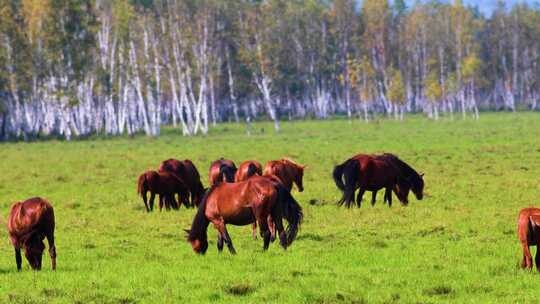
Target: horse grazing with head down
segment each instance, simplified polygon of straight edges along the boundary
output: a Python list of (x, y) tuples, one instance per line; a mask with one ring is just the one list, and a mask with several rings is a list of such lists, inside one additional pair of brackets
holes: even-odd
[[(187, 208), (191, 207), (188, 200), (189, 192), (187, 187), (181, 178), (172, 173), (166, 172), (159, 172), (150, 170), (140, 175), (138, 179), (138, 184), (137, 191), (142, 197), (147, 212), (153, 211), (154, 201), (156, 193), (159, 197), (159, 208), (161, 212), (164, 203), (167, 210), (171, 208), (179, 210), (180, 202)], [(148, 190), (151, 194), (149, 204), (147, 202), (147, 194)], [(178, 193), (179, 198), (178, 203), (175, 197)]]
[(253, 176), (257, 175), (261, 176), (262, 174), (262, 166), (260, 162), (253, 160), (249, 160), (241, 163), (236, 172), (235, 177), (235, 182), (237, 182), (244, 181)]
[(205, 190), (203, 186), (201, 181), (199, 172), (195, 166), (192, 161), (187, 159), (182, 161), (174, 159), (169, 159), (162, 162), (159, 167), (159, 172), (166, 172), (173, 173), (181, 179), (186, 185), (189, 191), (190, 195), (190, 200), (191, 206), (198, 206), (204, 194)]
[(521, 263), (522, 268), (532, 269), (532, 257), (529, 246), (536, 246), (537, 248), (535, 259), (536, 269), (540, 272), (540, 208), (525, 208), (520, 211), (518, 218), (517, 232), (523, 251), (523, 257)]
[[(278, 230), (281, 246), (285, 249), (294, 241), (303, 218), (302, 208), (291, 195), (282, 185), (267, 178), (255, 176), (246, 181), (235, 183), (222, 183), (212, 186), (203, 199), (195, 216), (190, 230), (186, 230), (188, 235), (187, 240), (191, 245), (193, 250), (199, 254), (204, 254), (208, 249), (207, 228), (211, 221), (218, 232), (217, 250), (221, 252), (225, 243), (232, 254), (236, 253), (230, 236), (226, 228), (226, 224), (239, 225), (247, 225), (254, 222), (259, 224), (261, 235), (264, 241), (263, 250), (267, 249), (271, 240), (275, 238), (275, 231)], [(282, 219), (287, 219), (288, 225), (286, 230), (284, 229)]]
[(8, 230), (11, 241), (15, 249), (15, 254), (17, 270), (21, 271), (22, 258), (21, 255), (21, 247), (24, 248), (25, 256), (33, 270), (41, 270), (42, 262), (42, 257), (45, 246), (42, 239), (47, 238), (53, 271), (56, 269), (56, 250), (54, 240), (55, 220), (53, 208), (49, 202), (39, 197), (35, 197), (22, 202), (15, 203), (11, 208), (8, 220)]
[(209, 169), (209, 181), (210, 187), (217, 184), (223, 182), (233, 183), (235, 179), (235, 176), (237, 169), (233, 161), (222, 158), (221, 159), (214, 161), (211, 165)]
[(420, 201), (423, 197), (424, 182), (422, 176), (408, 165), (393, 154), (386, 153), (381, 155), (373, 155), (359, 154), (346, 161), (342, 164), (335, 167), (333, 171), (333, 177), (337, 187), (343, 192), (343, 198), (337, 203), (340, 205), (344, 204), (349, 208), (354, 202), (354, 195), (356, 190), (360, 189), (356, 199), (356, 202), (359, 208), (365, 191), (372, 191), (372, 205), (375, 203), (377, 191), (383, 188), (385, 189), (385, 199), (391, 207), (392, 199), (391, 194), (392, 190), (397, 194), (398, 198), (404, 205), (408, 205), (408, 194), (411, 189), (416, 196)]
[(307, 167), (299, 164), (287, 158), (282, 158), (281, 160), (277, 160), (269, 161), (265, 164), (263, 175), (268, 176), (276, 176), (282, 183), (287, 190), (291, 191), (292, 189), (293, 183), (295, 183), (300, 193), (304, 190), (303, 184), (303, 180), (304, 170)]

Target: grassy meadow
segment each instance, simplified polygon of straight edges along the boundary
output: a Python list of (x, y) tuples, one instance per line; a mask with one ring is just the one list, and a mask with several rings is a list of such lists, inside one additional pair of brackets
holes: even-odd
[[(0, 231), (0, 303), (268, 303), (431, 303), (448, 302), (479, 303), (537, 303), (540, 286), (540, 275), (519, 270), (517, 266), (522, 253), (516, 235), (516, 221), (519, 208), (540, 204), (540, 113), (483, 114), (479, 121), (457, 119), (434, 122), (418, 116), (407, 117), (404, 122), (382, 120), (369, 123), (342, 120), (283, 122), (281, 134), (274, 134), (270, 123), (255, 123), (250, 137), (246, 135), (244, 125), (224, 124), (212, 129), (207, 137), (185, 138), (175, 129), (164, 129), (158, 139), (145, 137), (94, 138), (72, 142), (56, 141), (0, 144), (0, 224), (4, 226), (12, 202), (41, 195), (52, 202), (56, 216), (57, 272), (50, 271), (50, 259), (45, 251), (42, 272), (32, 272), (24, 259), (22, 273), (17, 273), (13, 251), (5, 227)], [(185, 241), (183, 229), (189, 228), (195, 210), (146, 214), (142, 201), (136, 194), (136, 178), (145, 170), (156, 167), (166, 158), (192, 159), (200, 170), (205, 186), (210, 162), (222, 156), (238, 162), (248, 159), (268, 160), (288, 156), (308, 166), (304, 179), (305, 192), (292, 192), (304, 209), (305, 219), (297, 239), (286, 252), (275, 242), (267, 252), (262, 252), (262, 239), (252, 240), (250, 226), (228, 228), (239, 255), (231, 256), (226, 249), (219, 255), (216, 248), (216, 230), (209, 226), (209, 250), (205, 256), (196, 256)], [(417, 201), (411, 193), (409, 207), (401, 207), (395, 196), (392, 209), (382, 204), (383, 192), (379, 192), (378, 202), (373, 209), (369, 203), (370, 193), (366, 194), (362, 209), (337, 208), (335, 204), (340, 195), (331, 178), (332, 167), (358, 152), (393, 152), (426, 176), (425, 200)]]

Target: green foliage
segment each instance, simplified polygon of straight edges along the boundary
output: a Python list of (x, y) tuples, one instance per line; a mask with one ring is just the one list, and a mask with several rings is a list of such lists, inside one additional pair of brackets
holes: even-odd
[[(12, 246), (4, 228), (0, 249), (0, 302), (11, 303), (269, 303), (472, 303), (535, 303), (539, 294), (535, 287), (538, 275), (516, 268), (522, 253), (516, 234), (516, 220), (519, 209), (538, 202), (537, 190), (540, 161), (534, 144), (540, 136), (540, 120), (537, 113), (509, 115), (485, 113), (480, 121), (468, 120), (436, 123), (414, 115), (408, 121), (367, 124), (342, 120), (283, 123), (281, 134), (273, 134), (269, 123), (254, 123), (253, 130), (266, 129), (246, 137), (243, 125), (224, 124), (212, 129), (207, 137), (182, 138), (175, 130), (166, 129), (158, 140), (145, 137), (94, 138), (72, 142), (6, 143), (0, 148), (0, 206), (3, 220), (7, 217), (11, 203), (38, 195), (48, 198), (55, 207), (58, 268), (54, 274), (50, 269), (50, 260), (45, 250), (42, 272), (32, 272), (24, 260), (23, 272), (17, 273)], [(184, 230), (190, 227), (195, 209), (147, 214), (135, 190), (137, 176), (146, 169), (158, 167), (160, 161), (171, 157), (192, 159), (198, 167), (204, 184), (209, 163), (222, 156), (236, 160), (257, 159), (263, 162), (288, 156), (308, 166), (304, 178), (304, 193), (292, 192), (304, 209), (305, 219), (297, 239), (286, 252), (279, 248), (278, 241), (271, 244), (268, 252), (262, 252), (262, 239), (252, 240), (250, 226), (227, 226), (239, 255), (217, 254), (215, 228), (209, 227), (210, 248), (205, 256), (196, 256), (186, 242)], [(411, 194), (409, 207), (402, 207), (395, 199), (391, 208), (382, 203), (383, 191), (379, 191), (375, 207), (370, 206), (370, 193), (366, 192), (362, 208), (337, 208), (334, 204), (341, 195), (331, 179), (332, 167), (356, 153), (376, 153), (385, 151), (394, 153), (425, 175), (426, 186), (424, 199), (418, 202)]]
[(434, 103), (440, 101), (443, 96), (442, 86), (441, 86), (438, 73), (435, 71), (431, 71), (433, 72), (430, 72), (424, 83), (426, 96), (430, 101)]
[(400, 71), (396, 69), (390, 71), (391, 78), (387, 93), (387, 99), (392, 102), (398, 104), (405, 104), (406, 100), (406, 96), (405, 85), (403, 81), (402, 75)]
[(482, 62), (479, 57), (475, 54), (472, 54), (464, 58), (462, 65), (462, 72), (463, 78), (469, 81), (471, 81), (480, 76)]

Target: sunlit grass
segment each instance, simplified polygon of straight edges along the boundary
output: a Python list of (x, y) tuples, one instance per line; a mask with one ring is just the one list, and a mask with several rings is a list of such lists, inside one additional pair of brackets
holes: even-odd
[[(484, 114), (480, 121), (462, 120), (433, 122), (419, 117), (408, 118), (405, 122), (377, 121), (369, 123), (342, 120), (326, 121), (285, 122), (281, 133), (275, 134), (270, 123), (255, 123), (250, 137), (245, 134), (245, 125), (221, 124), (206, 137), (184, 138), (178, 130), (165, 129), (159, 139), (143, 137), (99, 138), (70, 142), (53, 141), (0, 144), (0, 203), (2, 219), (6, 218), (12, 202), (35, 196), (47, 197), (54, 204), (57, 224), (58, 271), (52, 274), (48, 256), (44, 256), (44, 271), (33, 273), (24, 260), (23, 273), (17, 273), (12, 248), (4, 228), (0, 244), (0, 302), (122, 303), (241, 302), (317, 303), (444, 302), (536, 302), (540, 285), (539, 276), (516, 269), (521, 252), (515, 233), (517, 214), (520, 208), (540, 203), (540, 115), (522, 114)], [(269, 160), (289, 156), (308, 166), (305, 176), (303, 193), (292, 192), (305, 209), (305, 221), (296, 242), (285, 252), (275, 242), (266, 253), (262, 253), (262, 240), (251, 240), (250, 226), (229, 228), (238, 256), (217, 253), (214, 228), (209, 227), (210, 249), (205, 257), (195, 256), (184, 239), (183, 228), (189, 228), (195, 210), (146, 214), (141, 200), (136, 196), (136, 177), (144, 170), (157, 167), (160, 161), (171, 157), (192, 159), (198, 167), (206, 185), (210, 161), (223, 156), (239, 162), (245, 159)], [(395, 152), (426, 176), (426, 194), (423, 202), (410, 197), (410, 207), (382, 205), (382, 191), (376, 206), (371, 208), (368, 195), (362, 209), (348, 209), (335, 207), (339, 194), (331, 178), (332, 166), (359, 152)]]

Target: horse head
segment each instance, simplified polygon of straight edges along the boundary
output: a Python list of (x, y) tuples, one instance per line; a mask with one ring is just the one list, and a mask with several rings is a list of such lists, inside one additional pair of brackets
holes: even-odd
[(294, 182), (297, 186), (299, 192), (303, 192), (304, 188), (303, 185), (303, 181), (304, 169), (307, 167), (304, 165), (302, 165), (292, 160), (287, 158), (283, 158), (282, 161), (289, 164), (290, 165), (288, 166), (293, 168), (294, 176)]
[(200, 255), (204, 255), (206, 252), (208, 248), (208, 241), (206, 235), (201, 233), (200, 235), (196, 236), (192, 233), (192, 230), (190, 230), (184, 229), (184, 230), (187, 234), (187, 240), (191, 245), (194, 252)]
[(45, 248), (45, 244), (43, 242), (39, 237), (34, 234), (30, 237), (24, 242), (24, 250), (25, 256), (29, 263), (32, 269), (37, 270), (41, 270), (43, 252)]
[(415, 174), (408, 178), (408, 180), (411, 186), (411, 189), (415, 195), (418, 200), (422, 200), (423, 198), (424, 181), (423, 178), (424, 174)]

